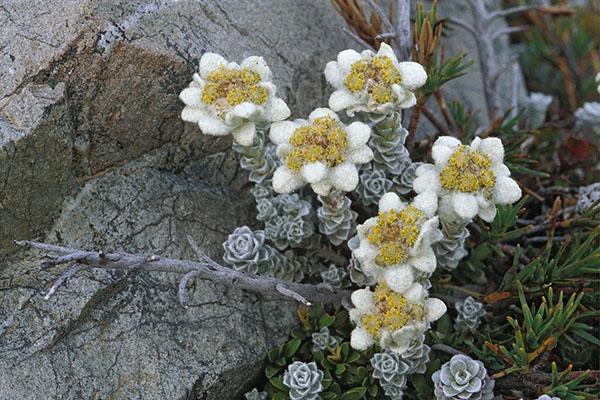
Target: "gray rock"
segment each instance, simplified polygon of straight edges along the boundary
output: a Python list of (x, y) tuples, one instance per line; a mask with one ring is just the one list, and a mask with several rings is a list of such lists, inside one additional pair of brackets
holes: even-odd
[[(263, 299), (255, 294), (201, 281), (193, 282), (188, 293), (186, 310), (178, 304), (176, 290), (178, 277), (159, 273), (124, 273), (94, 270), (82, 273), (47, 301), (42, 298), (57, 272), (39, 270), (40, 253), (28, 252), (4, 261), (0, 273), (0, 322), (10, 319), (10, 324), (0, 336), (0, 399), (69, 399), (92, 398), (139, 399), (238, 399), (261, 374), (265, 352), (287, 336), (295, 321), (295, 303), (286, 301)], [(49, 239), (84, 248), (100, 248), (175, 257), (194, 258), (184, 243), (186, 234), (190, 234), (214, 257), (231, 226), (244, 225), (243, 215), (250, 215), (250, 202), (241, 203), (236, 194), (134, 163), (86, 184), (78, 195), (67, 203), (51, 232)], [(243, 205), (247, 212), (238, 212)]]
[[(324, 64), (350, 45), (350, 39), (334, 27), (342, 25), (342, 20), (328, 3), (314, 0), (298, 3), (292, 0), (251, 2), (204, 0), (108, 0), (30, 1), (20, 0), (1, 5), (0, 10), (0, 180), (0, 225), (11, 227), (0, 232), (0, 255), (13, 252), (12, 239), (40, 235), (60, 212), (61, 203), (69, 193), (78, 190), (80, 183), (167, 145), (182, 145), (155, 165), (172, 170), (202, 171), (206, 178), (228, 184), (236, 177), (237, 163), (231, 153), (229, 138), (201, 138), (196, 127), (184, 125), (179, 116), (182, 106), (176, 96), (188, 83), (203, 51), (216, 51), (233, 60), (256, 54), (264, 55), (272, 69), (281, 95), (298, 117), (307, 115), (314, 107), (325, 104), (330, 91), (322, 77)], [(234, 161), (223, 168), (214, 164), (215, 153), (224, 153), (217, 161)], [(24, 194), (19, 184), (27, 187)]]
[(195, 126), (184, 124), (179, 117), (182, 107), (176, 95), (187, 85), (203, 51), (216, 51), (237, 62), (249, 55), (263, 55), (272, 69), (281, 94), (299, 118), (326, 102), (330, 91), (321, 75), (325, 64), (351, 43), (336, 27), (343, 23), (330, 4), (319, 0), (242, 2), (234, 0), (32, 0), (18, 0), (0, 5), (0, 248), (0, 359), (0, 399), (239, 399), (261, 374), (266, 351), (283, 340), (296, 322), (294, 302), (263, 299), (254, 294), (199, 281), (191, 283), (186, 310), (177, 303), (177, 277), (162, 274), (85, 271), (45, 302), (42, 296), (60, 271), (39, 271), (40, 252), (15, 250), (12, 239), (37, 237), (70, 246), (177, 257), (193, 257), (185, 243), (185, 235), (190, 233), (215, 260), (222, 258), (221, 244), (235, 227), (253, 222), (254, 202), (247, 190), (247, 174), (240, 170), (229, 138), (203, 137)]

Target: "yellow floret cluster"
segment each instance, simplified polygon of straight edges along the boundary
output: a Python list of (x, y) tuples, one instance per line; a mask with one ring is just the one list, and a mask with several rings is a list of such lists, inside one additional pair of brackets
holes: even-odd
[(316, 162), (322, 162), (328, 166), (333, 167), (342, 163), (345, 158), (345, 153), (348, 147), (348, 138), (342, 124), (338, 121), (330, 116), (326, 116), (316, 119), (309, 125), (300, 127), (295, 130), (290, 139), (290, 143), (294, 149), (286, 156), (286, 163), (289, 169), (298, 172), (304, 165)]
[(268, 91), (259, 85), (261, 81), (259, 74), (247, 68), (238, 69), (232, 68), (221, 67), (208, 74), (206, 78), (206, 83), (202, 90), (201, 97), (203, 102), (207, 104), (214, 104), (219, 102), (226, 101), (229, 106), (234, 106), (247, 101), (258, 105), (263, 104), (268, 100)]
[(400, 72), (389, 57), (383, 56), (377, 56), (370, 60), (361, 60), (352, 64), (351, 69), (344, 82), (347, 89), (353, 93), (357, 93), (366, 88), (374, 101), (381, 104), (392, 101), (393, 95), (391, 85), (401, 83), (401, 76)]
[(417, 320), (422, 320), (424, 317), (424, 306), (410, 303), (403, 295), (393, 291), (384, 283), (376, 287), (373, 297), (376, 309), (372, 312), (361, 315), (361, 325), (369, 334), (377, 340), (380, 338), (382, 329), (386, 329), (391, 332), (398, 330), (412, 321)]
[(480, 190), (489, 190), (493, 188), (496, 180), (494, 174), (491, 169), (492, 162), (490, 158), (484, 154), (478, 151), (470, 149), (468, 146), (460, 145), (450, 158), (448, 163), (440, 173), (440, 182), (442, 187), (448, 190), (454, 190), (462, 192), (474, 192)]
[(376, 259), (376, 263), (382, 266), (388, 266), (397, 264), (405, 260), (408, 256), (408, 251), (412, 248), (419, 236), (422, 223), (425, 217), (424, 213), (413, 205), (410, 205), (400, 211), (392, 210), (385, 212), (380, 212), (377, 220), (377, 224), (372, 228), (367, 236), (368, 241), (379, 248), (379, 253)]

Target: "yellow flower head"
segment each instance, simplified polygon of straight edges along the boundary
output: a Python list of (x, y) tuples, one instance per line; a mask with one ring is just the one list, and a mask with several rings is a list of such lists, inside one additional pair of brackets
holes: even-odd
[(295, 130), (290, 139), (290, 144), (295, 148), (286, 156), (286, 163), (289, 169), (293, 171), (298, 172), (304, 165), (316, 162), (322, 162), (328, 166), (333, 167), (342, 163), (345, 159), (345, 152), (348, 147), (348, 138), (342, 124), (331, 116), (317, 118), (309, 125), (300, 127)]
[(494, 187), (496, 179), (494, 174), (491, 169), (492, 161), (488, 156), (465, 145), (460, 145), (450, 158), (448, 163), (440, 173), (440, 182), (442, 187), (448, 190), (454, 190), (462, 192), (474, 192), (480, 190), (490, 190)]
[(391, 86), (401, 82), (401, 75), (399, 70), (394, 64), (391, 58), (384, 56), (376, 56), (371, 60), (359, 60), (352, 64), (350, 72), (346, 77), (344, 83), (347, 89), (353, 93), (357, 93), (366, 88), (374, 101), (380, 104), (386, 103), (391, 101), (393, 96)]
[(206, 82), (201, 94), (202, 101), (207, 104), (213, 104), (226, 101), (229, 106), (234, 106), (247, 101), (258, 105), (263, 104), (268, 100), (268, 91), (259, 85), (261, 81), (259, 74), (247, 68), (238, 69), (222, 67), (210, 72), (206, 78)]
[(380, 212), (377, 221), (376, 225), (372, 227), (367, 237), (368, 242), (379, 248), (379, 253), (376, 259), (376, 263), (382, 266), (387, 266), (394, 265), (407, 259), (409, 251), (417, 241), (425, 215), (423, 212), (413, 205), (410, 205), (400, 211), (392, 210), (385, 212)]
[(368, 333), (378, 341), (382, 330), (386, 329), (392, 332), (398, 330), (412, 321), (423, 319), (425, 314), (424, 308), (422, 305), (410, 303), (403, 295), (393, 291), (384, 283), (377, 286), (374, 293), (373, 298), (375, 305), (375, 310), (370, 313), (366, 313), (361, 316), (361, 324)]

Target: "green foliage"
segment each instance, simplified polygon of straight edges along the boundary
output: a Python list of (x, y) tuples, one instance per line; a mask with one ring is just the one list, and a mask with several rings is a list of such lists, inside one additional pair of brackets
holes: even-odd
[(267, 382), (265, 389), (271, 398), (287, 398), (288, 389), (283, 383), (283, 375), (287, 366), (295, 361), (302, 361), (306, 362), (315, 361), (317, 365), (324, 373), (323, 387), (324, 391), (320, 394), (323, 399), (377, 399), (382, 398), (381, 390), (371, 376), (372, 368), (369, 361), (373, 352), (360, 352), (351, 348), (349, 341), (343, 341), (335, 346), (324, 351), (313, 352), (311, 335), (325, 327), (329, 329), (332, 335), (346, 338), (352, 328), (346, 310), (340, 309), (330, 314), (322, 306), (318, 305), (308, 309), (302, 307), (299, 311), (299, 316), (303, 327), (292, 330), (290, 339), (268, 353), (268, 363), (265, 369), (265, 375)]
[(553, 362), (552, 367), (551, 385), (548, 391), (549, 395), (558, 397), (563, 400), (586, 400), (597, 399), (597, 395), (577, 390), (587, 376), (587, 373), (581, 374), (576, 377), (571, 378), (571, 367), (559, 373), (558, 371), (557, 364)]

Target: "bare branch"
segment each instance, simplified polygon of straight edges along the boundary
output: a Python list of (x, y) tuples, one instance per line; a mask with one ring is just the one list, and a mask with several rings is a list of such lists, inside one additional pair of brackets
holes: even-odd
[(397, 0), (396, 21), (396, 30), (397, 34), (396, 39), (398, 43), (399, 53), (401, 60), (410, 60), (412, 52), (411, 50), (412, 46), (410, 15), (411, 8), (410, 7), (410, 0)]
[(377, 14), (382, 21), (384, 25), (386, 30), (391, 32), (395, 32), (393, 25), (392, 25), (388, 16), (382, 8), (373, 0), (365, 0), (369, 5)]
[(375, 36), (375, 39), (383, 39), (392, 38), (396, 36), (396, 34), (392, 32), (386, 32)]
[(279, 284), (276, 287), (277, 291), (284, 295), (294, 299), (295, 300), (308, 306), (312, 305), (309, 301), (299, 294), (295, 292), (290, 290), (283, 286)]
[(446, 18), (446, 21), (450, 23), (458, 26), (462, 28), (468, 32), (474, 37), (477, 38), (477, 33), (469, 24), (464, 21), (460, 19), (450, 18)]
[(333, 288), (325, 285), (307, 284), (286, 281), (281, 279), (250, 274), (221, 266), (212, 260), (204, 262), (164, 258), (155, 255), (143, 256), (126, 253), (107, 253), (87, 251), (31, 241), (14, 241), (18, 246), (29, 246), (33, 248), (62, 255), (53, 259), (63, 259), (67, 256), (78, 265), (73, 267), (59, 277), (50, 290), (50, 295), (67, 280), (83, 269), (92, 268), (130, 271), (134, 269), (150, 272), (164, 272), (182, 274), (183, 278), (179, 285), (179, 299), (181, 303), (184, 299), (181, 295), (181, 288), (185, 289), (189, 280), (195, 277), (255, 292), (270, 297), (279, 297), (292, 298), (303, 303), (340, 304), (343, 298), (350, 295), (351, 291)]
[(341, 30), (347, 35), (353, 39), (359, 44), (363, 47), (367, 49), (374, 49), (370, 44), (365, 41), (353, 32), (342, 26)]
[(179, 283), (178, 288), (178, 298), (180, 303), (183, 307), (188, 308), (185, 304), (185, 297), (189, 280), (190, 280), (198, 276), (198, 271), (190, 271), (183, 276)]
[(489, 14), (491, 19), (501, 17), (505, 17), (514, 14), (530, 11), (537, 11), (548, 14), (559, 15), (571, 15), (576, 12), (568, 6), (552, 6), (548, 4), (542, 4), (540, 5), (523, 5), (495, 11)]
[[(511, 117), (514, 118), (518, 115), (518, 111), (519, 81), (519, 67), (517, 63), (514, 63), (512, 67), (511, 86)], [(517, 129), (517, 126), (514, 127)]]
[(498, 30), (492, 33), (492, 40), (496, 40), (498, 38), (503, 35), (520, 32), (526, 31), (530, 28), (527, 26), (513, 26), (509, 27), (506, 27)]
[(58, 288), (64, 284), (71, 278), (79, 272), (89, 268), (88, 266), (81, 264), (75, 264), (69, 268), (66, 272), (60, 275), (55, 281), (45, 296), (45, 300), (47, 300), (55, 293)]

